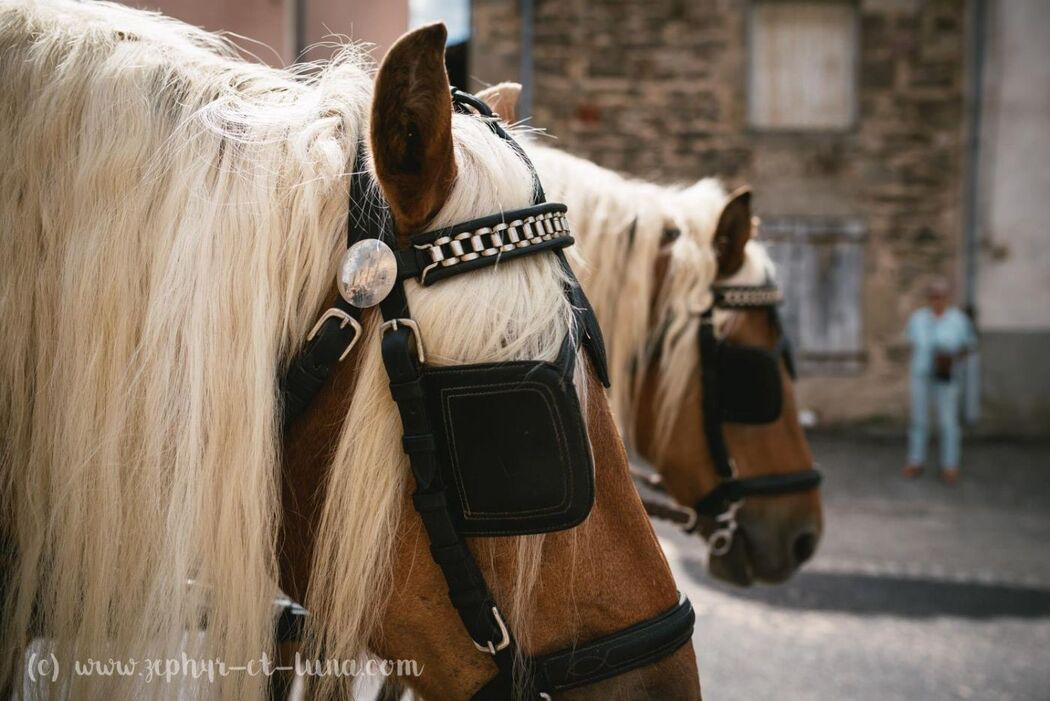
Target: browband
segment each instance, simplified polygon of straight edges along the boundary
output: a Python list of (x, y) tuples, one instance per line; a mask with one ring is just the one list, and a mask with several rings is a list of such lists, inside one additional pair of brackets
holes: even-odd
[(761, 285), (719, 285), (712, 287), (713, 301), (713, 306), (724, 309), (741, 309), (771, 307), (780, 304), (783, 300), (782, 294), (778, 286), (768, 282)]
[(528, 208), (499, 213), (419, 235), (412, 238), (412, 248), (397, 251), (399, 276), (414, 277), (424, 286), (458, 274), (544, 250), (561, 249), (574, 243), (565, 214), (566, 206), (559, 203), (545, 203)]

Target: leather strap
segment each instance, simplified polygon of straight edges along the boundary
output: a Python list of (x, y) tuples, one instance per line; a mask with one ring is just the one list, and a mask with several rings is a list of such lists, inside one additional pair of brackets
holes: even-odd
[(461, 112), (467, 111), (468, 106), (487, 118), (490, 129), (508, 144), (527, 165), (532, 174), (534, 191), (532, 196), (535, 205), (546, 201), (545, 192), (536, 170), (531, 161), (520, 144), (507, 133), (496, 119), (496, 115), (484, 101), (472, 94), (452, 87), (452, 98), (455, 109)]
[(662, 614), (606, 636), (583, 643), (566, 650), (533, 658), (532, 663), (536, 688), (541, 692), (552, 694), (591, 684), (652, 663), (669, 655), (688, 641), (692, 636), (695, 620), (695, 613), (688, 599), (681, 595), (678, 604)]
[(749, 496), (767, 496), (806, 491), (818, 487), (822, 480), (822, 474), (814, 468), (800, 472), (766, 475), (744, 478), (736, 478), (724, 481), (698, 501), (693, 507), (697, 514), (704, 516), (715, 516), (724, 511), (734, 502)]
[(340, 297), (315, 326), (307, 344), (294, 360), (284, 375), (281, 388), (281, 399), (285, 430), (303, 413), (326, 382), (335, 366), (343, 359), (356, 342), (360, 334), (360, 324), (361, 312), (347, 303)]
[(722, 430), (719, 390), (717, 380), (717, 340), (714, 333), (713, 308), (709, 308), (701, 314), (699, 328), (699, 337), (702, 392), (703, 426), (708, 446), (717, 474), (725, 480), (732, 479), (734, 472)]
[[(453, 525), (446, 497), (446, 489), (438, 466), (432, 429), (426, 408), (413, 331), (406, 325), (385, 332), (381, 344), (383, 360), (389, 377), (391, 394), (398, 406), (403, 428), (403, 443), (417, 486), (412, 500), (427, 533), (432, 557), (441, 569), (448, 588), (448, 595), (476, 646), (490, 651), (500, 675), (512, 680), (515, 647), (509, 632), (500, 618), (495, 603), (473, 556)], [(382, 305), (385, 319), (408, 318), (394, 314), (408, 314), (400, 286)]]
[[(694, 629), (695, 613), (688, 599), (681, 595), (679, 602), (666, 612), (614, 633), (554, 653), (525, 659), (525, 666), (532, 674), (522, 698), (550, 698), (555, 694), (598, 682), (655, 662), (668, 656), (690, 640)], [(504, 701), (516, 697), (515, 691), (507, 678), (499, 675), (487, 683), (472, 696), (473, 701)]]

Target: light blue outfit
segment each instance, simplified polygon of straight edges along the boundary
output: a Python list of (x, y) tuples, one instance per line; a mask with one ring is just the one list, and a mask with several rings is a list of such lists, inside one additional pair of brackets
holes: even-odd
[(921, 466), (925, 461), (928, 439), (930, 404), (931, 398), (937, 413), (940, 432), (941, 469), (959, 467), (961, 440), (959, 422), (959, 411), (961, 362), (953, 364), (951, 381), (937, 380), (934, 376), (935, 354), (940, 353), (956, 354), (964, 350), (975, 350), (976, 340), (969, 318), (958, 308), (950, 307), (938, 318), (929, 307), (923, 307), (912, 314), (907, 325), (907, 337), (912, 347), (911, 372), (911, 421), (909, 435), (908, 464)]

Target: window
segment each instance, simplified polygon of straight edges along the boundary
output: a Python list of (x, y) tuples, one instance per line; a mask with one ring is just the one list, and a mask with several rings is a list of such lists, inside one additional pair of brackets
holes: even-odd
[(753, 3), (750, 15), (748, 117), (751, 126), (765, 130), (842, 130), (852, 126), (856, 111), (856, 82), (857, 32), (856, 7), (852, 2), (828, 0), (795, 1), (766, 0)]
[(794, 218), (772, 219), (762, 218), (761, 237), (777, 266), (778, 282), (785, 296), (782, 317), (786, 332), (793, 343), (799, 370), (802, 374), (836, 374), (857, 372), (863, 369), (862, 302), (864, 226), (857, 220), (802, 219)]

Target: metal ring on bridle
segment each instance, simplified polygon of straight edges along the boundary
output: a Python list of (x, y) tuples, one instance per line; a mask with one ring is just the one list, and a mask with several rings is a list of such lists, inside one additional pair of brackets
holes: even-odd
[(725, 555), (730, 551), (738, 525), (736, 519), (736, 513), (742, 505), (742, 501), (734, 501), (727, 510), (716, 517), (716, 521), (720, 524), (720, 528), (712, 533), (709, 539), (709, 549), (712, 556), (720, 557)]
[(510, 638), (508, 630), (497, 607), (493, 606), (492, 611), (493, 618), (499, 629), (501, 637), (500, 641), (494, 644), (492, 641), (487, 641), (484, 645), (472, 640), (475, 647), (482, 652), (487, 652), (494, 656), (500, 651), (508, 647), (510, 643)]

